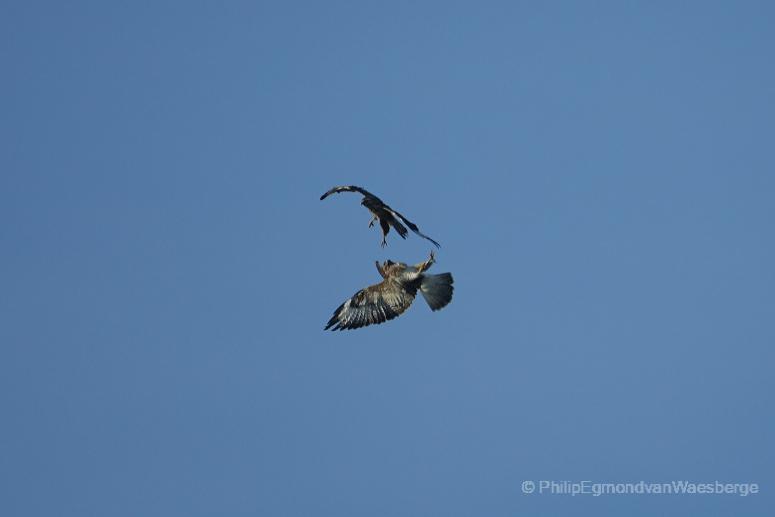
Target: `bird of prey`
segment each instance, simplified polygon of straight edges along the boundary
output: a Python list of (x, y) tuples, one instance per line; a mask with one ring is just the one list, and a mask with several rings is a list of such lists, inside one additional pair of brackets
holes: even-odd
[(355, 329), (374, 324), (379, 324), (398, 317), (412, 304), (418, 289), (433, 312), (442, 308), (451, 302), (453, 291), (453, 278), (451, 273), (433, 274), (424, 273), (435, 261), (435, 254), (431, 251), (429, 259), (414, 266), (388, 260), (382, 263), (376, 262), (377, 270), (383, 278), (382, 282), (360, 290), (335, 310), (333, 315), (326, 325), (325, 330), (344, 330)]
[(430, 241), (438, 248), (440, 247), (438, 242), (420, 232), (418, 227), (401, 214), (394, 210), (377, 197), (359, 186), (336, 186), (325, 193), (319, 198), (322, 200), (334, 193), (346, 192), (357, 192), (363, 195), (361, 204), (369, 210), (372, 214), (372, 218), (369, 223), (370, 229), (378, 219), (382, 232), (382, 248), (386, 245), (386, 238), (392, 226), (401, 237), (405, 239), (408, 232), (404, 224), (410, 228), (416, 234)]

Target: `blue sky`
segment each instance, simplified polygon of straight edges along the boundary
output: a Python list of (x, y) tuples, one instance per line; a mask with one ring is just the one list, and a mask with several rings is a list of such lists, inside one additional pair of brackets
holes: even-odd
[[(775, 173), (774, 9), (768, 2), (180, 2), (132, 3), (9, 2), (0, 6), (0, 170), (0, 411), (0, 514), (21, 516), (328, 515), (766, 515), (772, 510), (775, 310)], [(327, 334), (321, 330), (335, 308), (358, 289), (378, 281), (374, 260), (421, 261), (431, 248), (426, 240), (391, 236), (385, 249), (353, 193), (319, 201), (320, 193), (337, 184), (358, 184), (378, 194), (442, 244), (433, 272), (452, 271), (457, 284), (452, 304), (435, 314), (421, 301), (388, 325)], [(569, 497), (521, 493), (524, 480), (754, 482), (762, 487), (759, 495)]]

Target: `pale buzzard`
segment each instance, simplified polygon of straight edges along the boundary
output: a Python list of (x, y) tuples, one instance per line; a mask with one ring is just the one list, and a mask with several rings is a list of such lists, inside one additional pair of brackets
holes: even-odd
[(376, 268), (384, 279), (381, 283), (370, 286), (359, 291), (335, 310), (325, 329), (337, 330), (354, 329), (373, 324), (378, 324), (397, 317), (409, 307), (414, 299), (418, 289), (433, 311), (443, 308), (451, 301), (453, 292), (453, 279), (451, 273), (445, 273), (432, 275), (423, 273), (436, 261), (432, 251), (428, 260), (413, 266), (388, 260), (381, 264), (377, 260)]

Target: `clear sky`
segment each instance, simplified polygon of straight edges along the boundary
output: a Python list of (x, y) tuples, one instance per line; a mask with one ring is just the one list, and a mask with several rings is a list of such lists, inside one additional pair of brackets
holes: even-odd
[[(5, 2), (0, 7), (0, 510), (3, 516), (261, 516), (770, 515), (773, 507), (775, 310), (775, 6), (761, 2)], [(327, 333), (322, 329), (334, 309), (357, 290), (379, 280), (374, 260), (422, 261), (431, 245), (413, 234), (404, 242), (392, 233), (385, 249), (357, 194), (343, 194), (320, 202), (320, 193), (337, 184), (358, 184), (376, 193), (442, 244), (433, 272), (453, 272), (456, 288), (452, 304), (435, 314), (419, 299), (401, 319), (356, 331)], [(622, 482), (756, 482), (760, 495), (570, 497), (521, 493), (523, 480)]]

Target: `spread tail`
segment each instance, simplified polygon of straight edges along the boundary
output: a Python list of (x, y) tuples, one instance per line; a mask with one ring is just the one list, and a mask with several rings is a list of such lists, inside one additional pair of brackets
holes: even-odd
[(449, 304), (452, 298), (453, 290), (453, 278), (450, 272), (440, 274), (430, 275), (428, 274), (424, 275), (420, 287), (420, 291), (430, 308), (434, 311), (438, 310)]

